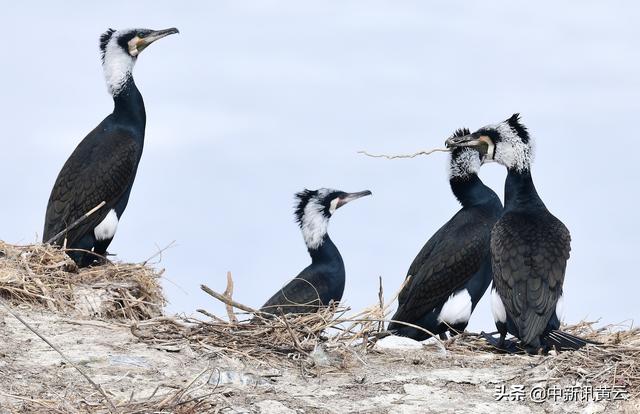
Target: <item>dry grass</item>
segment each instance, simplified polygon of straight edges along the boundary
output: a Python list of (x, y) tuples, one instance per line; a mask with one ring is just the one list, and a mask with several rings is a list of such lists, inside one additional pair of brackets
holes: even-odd
[(108, 412), (126, 414), (160, 413), (185, 414), (190, 414), (210, 412), (219, 412), (225, 405), (224, 395), (219, 394), (216, 386), (211, 387), (208, 382), (212, 373), (203, 372), (184, 386), (170, 391), (159, 391), (160, 387), (156, 388), (150, 396), (142, 398), (134, 398), (116, 403), (110, 409), (106, 403), (94, 395), (82, 395), (75, 390), (69, 390), (64, 393), (64, 398), (45, 399), (28, 397), (17, 395), (7, 394), (0, 391), (1, 395), (22, 401), (22, 408), (20, 412), (39, 413), (74, 413), (78, 412), (97, 413)]
[(298, 366), (305, 375), (316, 376), (319, 369), (330, 367), (345, 368), (365, 350), (371, 348), (375, 341), (374, 333), (378, 330), (370, 327), (378, 322), (364, 317), (360, 323), (344, 316), (348, 309), (333, 306), (322, 309), (315, 313), (300, 315), (283, 315), (266, 318), (253, 318), (238, 322), (227, 322), (218, 318), (208, 321), (191, 318), (158, 318), (137, 323), (131, 329), (132, 333), (141, 340), (162, 349), (172, 350), (178, 349), (186, 343), (193, 348), (212, 357), (230, 357), (246, 360), (256, 365), (281, 368), (285, 366)]
[[(542, 357), (542, 361), (538, 363), (547, 370), (547, 380), (552, 383), (564, 379), (572, 379), (582, 384), (625, 388), (631, 399), (640, 397), (640, 329), (628, 326), (610, 325), (596, 328), (598, 321), (584, 321), (574, 325), (564, 325), (561, 329), (571, 334), (599, 343), (599, 345), (590, 345), (577, 351), (552, 352), (548, 355)], [(477, 335), (465, 334), (455, 337), (445, 343), (446, 349), (454, 355), (470, 355), (480, 353), (494, 353), (498, 351)], [(532, 358), (529, 356), (519, 356), (523, 358)]]
[[(324, 372), (348, 369), (355, 363), (366, 362), (367, 352), (376, 352), (374, 346), (377, 340), (385, 334), (384, 327), (396, 295), (386, 304), (381, 286), (377, 303), (359, 312), (353, 313), (347, 307), (331, 306), (306, 315), (267, 315), (232, 300), (233, 282), (229, 275), (227, 288), (223, 295), (203, 286), (203, 290), (226, 305), (227, 313), (225, 318), (200, 310), (208, 318), (204, 320), (187, 317), (162, 317), (163, 295), (158, 281), (160, 274), (145, 265), (112, 263), (94, 268), (78, 270), (74, 263), (59, 249), (42, 245), (15, 246), (0, 242), (0, 296), (15, 306), (41, 307), (57, 312), (76, 311), (85, 317), (94, 316), (131, 321), (131, 333), (144, 342), (168, 351), (177, 351), (186, 345), (207, 357), (231, 357), (261, 365), (282, 368), (286, 366), (298, 368), (303, 375), (319, 375)], [(601, 343), (573, 352), (552, 353), (542, 357), (516, 356), (512, 358), (529, 358), (535, 366), (544, 368), (548, 381), (566, 380), (595, 385), (623, 386), (631, 398), (640, 398), (640, 330), (615, 326), (597, 328), (594, 322), (584, 322), (562, 328), (568, 332)], [(177, 412), (186, 413), (216, 410), (225, 405), (224, 396), (211, 387), (204, 372), (180, 389), (115, 403), (118, 412)], [(457, 366), (458, 362), (465, 364), (476, 354), (497, 354), (495, 350), (475, 334), (463, 334), (444, 342), (434, 339), (432, 345), (423, 349), (424, 358), (430, 361), (426, 366)], [(19, 396), (14, 397), (24, 399), (25, 406), (42, 411), (70, 412), (63, 401), (37, 400)], [(106, 402), (94, 393), (92, 398), (83, 397), (86, 411), (104, 411)], [(439, 347), (442, 352), (432, 352)]]
[(640, 398), (640, 329), (611, 325), (599, 328), (594, 328), (595, 322), (582, 322), (578, 324), (565, 327), (568, 332), (592, 340), (600, 342), (602, 345), (588, 347), (578, 352), (563, 352), (553, 358), (553, 370), (550, 375), (555, 378), (572, 376), (585, 383), (600, 384), (606, 384), (610, 386), (623, 386), (629, 393), (631, 398)]
[[(289, 363), (303, 363), (303, 368), (314, 376), (313, 367), (318, 368), (327, 357), (332, 359), (331, 365), (346, 368), (351, 360), (362, 360), (380, 337), (384, 335), (383, 323), (389, 312), (389, 305), (384, 305), (381, 289), (378, 304), (355, 314), (347, 315), (349, 309), (338, 307), (329, 307), (312, 314), (263, 317), (259, 311), (245, 315), (253, 317), (240, 322), (230, 322), (204, 311), (199, 311), (210, 317), (209, 322), (190, 318), (164, 318), (141, 322), (132, 328), (132, 332), (143, 341), (170, 348), (186, 342), (192, 347), (216, 354), (250, 359), (261, 364), (276, 366)], [(576, 325), (565, 326), (561, 329), (573, 334), (600, 343), (600, 345), (590, 345), (578, 351), (553, 352), (543, 357), (540, 363), (548, 373), (548, 380), (572, 379), (581, 383), (624, 387), (631, 398), (640, 397), (640, 329), (616, 326), (595, 328), (596, 322), (582, 322)], [(442, 343), (433, 337), (432, 342), (446, 354), (447, 358), (466, 357), (479, 353), (500, 354), (497, 350), (477, 335), (465, 333)], [(230, 297), (214, 292), (203, 285), (203, 289), (228, 305), (233, 305), (245, 311), (253, 309), (235, 302)], [(519, 358), (533, 358), (529, 356), (513, 356)]]
[(43, 306), (52, 311), (65, 312), (74, 312), (87, 317), (112, 318), (137, 321), (152, 318), (161, 315), (165, 302), (159, 280), (161, 273), (146, 265), (114, 263), (79, 270), (74, 262), (59, 248), (47, 245), (38, 244), (22, 246), (11, 245), (0, 241), (0, 296), (17, 305)]
[[(331, 350), (334, 366), (337, 358), (342, 361), (337, 365), (345, 365), (351, 356), (358, 358), (357, 351), (371, 349), (384, 327), (385, 316), (389, 311), (389, 305), (384, 305), (382, 284), (380, 288), (379, 303), (347, 317), (348, 308), (333, 305), (320, 308), (317, 312), (306, 314), (282, 314), (276, 315), (266, 314), (234, 301), (231, 297), (233, 282), (229, 273), (225, 294), (220, 294), (203, 285), (202, 290), (224, 303), (228, 309), (227, 321), (202, 309), (198, 311), (209, 317), (209, 322), (187, 317), (179, 318), (158, 318), (138, 323), (132, 326), (132, 333), (141, 340), (165, 348), (170, 349), (186, 341), (194, 348), (219, 355), (231, 355), (237, 357), (250, 359), (259, 364), (281, 365), (288, 362), (304, 362), (308, 368), (321, 363), (326, 356), (325, 350)], [(233, 308), (239, 308), (244, 313), (234, 313)], [(238, 323), (238, 316), (245, 318)]]

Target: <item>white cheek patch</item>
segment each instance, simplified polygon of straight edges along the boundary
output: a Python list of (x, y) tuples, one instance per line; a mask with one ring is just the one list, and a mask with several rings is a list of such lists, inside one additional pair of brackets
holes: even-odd
[(114, 96), (118, 94), (130, 76), (135, 63), (135, 59), (118, 45), (117, 40), (120, 33), (119, 31), (113, 34), (106, 46), (103, 63), (103, 69), (105, 78), (109, 92)]
[(557, 303), (556, 304), (556, 315), (559, 321), (563, 323), (564, 317), (564, 310), (565, 312), (564, 305), (564, 300), (562, 294), (558, 299)]
[(469, 148), (465, 148), (454, 158), (451, 159), (450, 166), (450, 172), (449, 170), (450, 177), (466, 177), (479, 171), (481, 164), (480, 156), (477, 150)]
[(334, 214), (337, 208), (338, 208), (338, 204), (340, 200), (339, 198), (336, 198), (332, 200), (330, 204), (330, 210), (329, 208), (330, 214)]
[(311, 200), (305, 207), (302, 219), (301, 228), (306, 245), (310, 249), (316, 249), (321, 246), (324, 238), (327, 232), (329, 219), (324, 215), (324, 207), (313, 200)]
[(495, 288), (491, 288), (491, 303), (492, 313), (495, 321), (498, 322), (505, 323), (507, 318), (506, 317), (506, 311), (503, 303), (498, 293)]
[(107, 215), (99, 225), (94, 228), (94, 235), (97, 240), (107, 240), (112, 239), (116, 232), (119, 220), (115, 211), (112, 208)]
[(443, 322), (449, 325), (453, 325), (464, 322), (468, 322), (470, 318), (472, 309), (472, 303), (470, 295), (467, 289), (463, 289), (452, 294), (444, 305), (438, 317), (438, 321), (442, 323)]
[(489, 162), (494, 161), (495, 153), (495, 146), (492, 140), (488, 139), (484, 142), (487, 142), (488, 146), (487, 153), (484, 160)]
[(501, 137), (501, 142), (498, 142), (495, 148), (494, 160), (508, 168), (514, 168), (520, 172), (528, 168), (532, 160), (532, 150), (530, 144), (524, 143), (508, 123), (504, 122), (495, 126)]
[(139, 52), (137, 48), (137, 44), (140, 39), (139, 40), (138, 36), (133, 37), (128, 43), (129, 51), (130, 55), (135, 57), (136, 56), (140, 53)]

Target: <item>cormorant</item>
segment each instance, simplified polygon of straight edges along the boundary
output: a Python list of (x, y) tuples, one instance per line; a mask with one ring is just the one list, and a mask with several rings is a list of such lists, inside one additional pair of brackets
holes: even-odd
[(345, 269), (342, 257), (327, 233), (329, 221), (336, 210), (351, 201), (371, 194), (369, 190), (352, 193), (348, 193), (331, 189), (322, 188), (317, 190), (305, 190), (296, 194), (297, 205), (295, 211), (295, 217), (301, 229), (312, 263), (268, 300), (260, 309), (264, 312), (274, 314), (281, 313), (309, 313), (316, 312), (319, 308), (341, 300), (345, 284)]
[(494, 160), (507, 168), (507, 177), (505, 183), (505, 205), (504, 212), (493, 228), (491, 234), (491, 251), (493, 270), (493, 286), (491, 294), (492, 312), (501, 338), (497, 341), (487, 337), (492, 343), (504, 349), (507, 331), (519, 339), (523, 348), (531, 354), (554, 347), (561, 349), (576, 349), (590, 342), (559, 331), (562, 308), (563, 283), (570, 250), (570, 233), (563, 223), (549, 212), (536, 191), (531, 174), (532, 142), (526, 127), (522, 123), (517, 113), (505, 121), (484, 127), (473, 133), (447, 139), (446, 144), (448, 148), (474, 147), (485, 153), (485, 161)]
[(158, 31), (149, 29), (107, 30), (100, 38), (99, 44), (106, 83), (114, 102), (114, 111), (81, 141), (63, 166), (52, 189), (47, 208), (42, 242), (48, 241), (86, 213), (104, 201), (105, 205), (76, 227), (69, 230), (52, 244), (63, 245), (65, 240), (69, 255), (80, 267), (87, 266), (104, 255), (115, 233), (120, 218), (126, 207), (143, 149), (146, 117), (143, 99), (134, 82), (132, 71), (138, 56), (144, 49), (157, 40), (179, 32), (174, 28)]
[[(490, 231), (502, 212), (502, 204), (496, 194), (480, 180), (477, 173), (481, 166), (483, 154), (474, 148), (456, 148), (451, 153), (449, 181), (453, 193), (463, 207), (429, 239), (412, 263), (407, 274), (408, 279), (399, 296), (399, 306), (392, 320), (410, 323), (419, 326), (444, 339), (448, 330), (453, 334), (464, 330), (475, 307), (484, 294), (492, 279), (490, 256)], [(417, 340), (424, 340), (431, 336), (423, 331), (397, 322), (390, 322), (388, 331)], [(464, 136), (470, 133), (468, 129), (459, 129), (453, 136)]]

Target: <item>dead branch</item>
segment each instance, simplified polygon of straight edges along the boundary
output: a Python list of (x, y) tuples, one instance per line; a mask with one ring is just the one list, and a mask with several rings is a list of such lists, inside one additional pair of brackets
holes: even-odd
[(201, 285), (201, 290), (213, 297), (226, 304), (238, 309), (255, 314), (260, 314), (263, 313), (250, 307), (236, 302), (224, 295), (214, 291), (205, 285)]
[[(232, 276), (230, 270), (227, 273), (227, 285), (225, 290), (223, 294), (232, 302), (233, 288), (234, 286)], [(236, 323), (239, 321), (233, 311), (233, 307), (229, 303), (225, 303), (225, 306), (230, 323)]]

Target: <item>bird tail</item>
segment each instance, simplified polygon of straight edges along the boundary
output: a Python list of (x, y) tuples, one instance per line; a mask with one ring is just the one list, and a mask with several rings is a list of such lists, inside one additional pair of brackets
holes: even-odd
[(395, 322), (391, 322), (387, 327), (387, 332), (393, 335), (407, 337), (413, 339), (417, 341), (421, 341), (429, 338), (432, 336), (425, 332), (417, 329), (411, 326), (405, 325)]
[(544, 339), (546, 345), (550, 348), (555, 348), (559, 350), (577, 350), (589, 344), (599, 345), (601, 343), (576, 336), (570, 334), (559, 330), (553, 330), (546, 335)]

